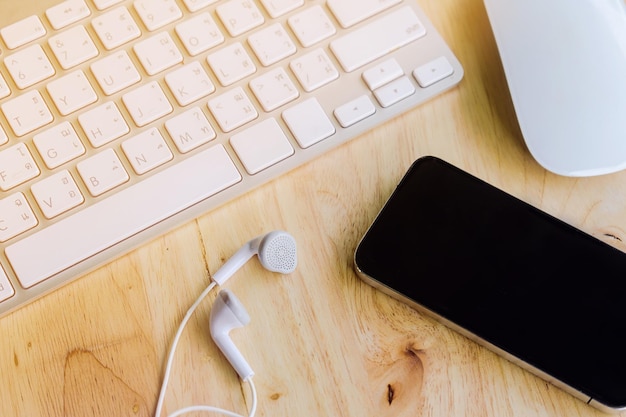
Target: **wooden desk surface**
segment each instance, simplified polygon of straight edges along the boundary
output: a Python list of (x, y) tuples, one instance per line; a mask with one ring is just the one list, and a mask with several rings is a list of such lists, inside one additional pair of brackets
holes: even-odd
[[(543, 170), (528, 154), (519, 132), (482, 0), (418, 0), (465, 66), (466, 77), (456, 89), (337, 149), (283, 177), (181, 227), (28, 306), (0, 319), (0, 416), (149, 416), (154, 412), (166, 352), (181, 317), (224, 260), (250, 238), (275, 228), (290, 231), (299, 243), (300, 262), (296, 273), (283, 277), (264, 271), (256, 261), (250, 262), (226, 285), (239, 296), (252, 316), (251, 324), (231, 335), (256, 372), (260, 416), (594, 416), (602, 414), (516, 366), (360, 282), (352, 267), (352, 255), (358, 241), (411, 162), (424, 154), (435, 154), (622, 249), (626, 238), (626, 172), (603, 177), (579, 179), (559, 177)], [(169, 411), (195, 402), (219, 406), (245, 414), (245, 390), (210, 339), (208, 322), (212, 293), (190, 321), (179, 346), (165, 405)], [(2, 25), (34, 12), (36, 1), (0, 0)]]

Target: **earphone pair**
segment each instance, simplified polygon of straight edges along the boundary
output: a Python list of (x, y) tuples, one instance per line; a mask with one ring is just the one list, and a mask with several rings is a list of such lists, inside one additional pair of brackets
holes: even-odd
[[(286, 274), (294, 271), (297, 265), (297, 253), (295, 240), (288, 233), (280, 231), (274, 231), (248, 242), (227, 261), (213, 276), (214, 281), (221, 285), (255, 254), (263, 266), (270, 271)], [(210, 329), (211, 337), (243, 381), (248, 380), (254, 373), (250, 367), (229, 337), (229, 333), (232, 329), (242, 327), (250, 322), (250, 318), (244, 306), (231, 291), (224, 289), (219, 292), (212, 308), (210, 318)]]
[[(249, 241), (230, 258), (212, 277), (212, 282), (200, 295), (189, 309), (180, 324), (171, 346), (154, 417), (160, 417), (167, 385), (177, 344), (184, 328), (189, 319), (200, 303), (216, 285), (222, 286), (229, 278), (251, 258), (256, 255), (264, 268), (270, 271), (285, 274), (293, 272), (297, 265), (297, 251), (295, 239), (285, 231), (273, 231)], [(242, 304), (230, 290), (223, 289), (218, 294), (211, 310), (210, 321), (210, 331), (212, 339), (243, 381), (249, 383), (253, 398), (249, 413), (249, 417), (254, 415), (256, 408), (256, 392), (251, 379), (254, 373), (248, 363), (232, 341), (229, 334), (232, 329), (244, 326), (250, 321), (250, 317)], [(211, 406), (198, 405), (184, 408), (172, 413), (169, 417), (175, 417), (193, 411), (211, 411), (234, 417), (241, 417), (239, 414)]]

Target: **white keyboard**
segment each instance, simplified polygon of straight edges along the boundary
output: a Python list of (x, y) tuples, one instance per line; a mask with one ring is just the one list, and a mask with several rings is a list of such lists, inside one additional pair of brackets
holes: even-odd
[(1, 27), (0, 34), (0, 315), (23, 305), (95, 267), (303, 163), (458, 84), (464, 74), (461, 65), (413, 0), (68, 0), (28, 18)]

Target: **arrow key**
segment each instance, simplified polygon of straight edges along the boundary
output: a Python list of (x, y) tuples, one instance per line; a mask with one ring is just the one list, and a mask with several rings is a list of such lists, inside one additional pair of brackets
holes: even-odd
[(393, 57), (363, 72), (362, 77), (372, 91), (395, 79), (404, 75), (402, 67), (399, 64)]
[(388, 107), (406, 98), (415, 93), (415, 88), (408, 77), (404, 76), (374, 91), (374, 95), (382, 107)]
[(442, 56), (427, 63), (417, 68), (412, 72), (421, 87), (425, 88), (453, 74), (453, 68), (446, 57)]
[(346, 128), (374, 114), (376, 110), (371, 100), (365, 95), (363, 95), (335, 109), (334, 114), (337, 120), (338, 120), (342, 127)]

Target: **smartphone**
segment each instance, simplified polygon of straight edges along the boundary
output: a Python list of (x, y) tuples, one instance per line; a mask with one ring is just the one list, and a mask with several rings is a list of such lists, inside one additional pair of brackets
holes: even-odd
[(594, 237), (435, 157), (427, 156), (414, 162), (359, 243), (354, 256), (356, 272), (367, 283), (427, 314), (604, 412), (616, 412), (626, 409), (626, 254)]

